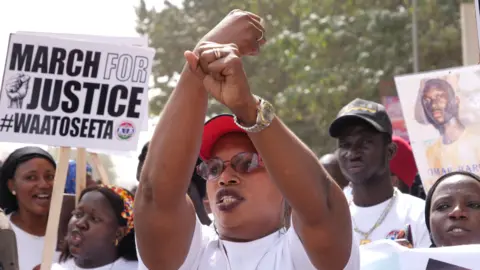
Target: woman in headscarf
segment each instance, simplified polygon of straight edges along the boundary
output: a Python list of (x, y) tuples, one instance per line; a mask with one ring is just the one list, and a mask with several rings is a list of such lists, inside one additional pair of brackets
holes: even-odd
[(100, 185), (86, 188), (81, 194), (78, 206), (73, 212), (68, 226), (68, 230), (60, 259), (60, 263), (53, 265), (52, 269), (98, 269), (128, 270), (137, 269), (138, 263), (134, 239), (133, 209), (134, 199), (132, 194), (127, 190), (120, 187), (109, 185)]
[(42, 254), (51, 198), (56, 167), (56, 164), (52, 156), (44, 150), (38, 147), (23, 147), (12, 152), (4, 162), (0, 175), (0, 208), (4, 209), (11, 223), (16, 236), (19, 258), (19, 265), (20, 269), (31, 270), (42, 262)]
[(425, 217), (427, 227), (431, 235), (432, 243), (432, 247), (453, 246), (471, 244), (480, 244), (480, 177), (470, 172), (456, 171), (444, 175), (438, 179), (428, 192), (426, 200)]

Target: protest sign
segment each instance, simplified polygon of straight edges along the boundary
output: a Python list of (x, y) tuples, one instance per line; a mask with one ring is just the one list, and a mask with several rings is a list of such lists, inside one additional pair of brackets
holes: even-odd
[(393, 128), (393, 135), (398, 136), (408, 141), (409, 141), (408, 135), (404, 120), (401, 106), (399, 98), (395, 96), (383, 96), (383, 104), (385, 108), (387, 113), (391, 120)]
[(475, 4), (475, 9), (477, 25), (477, 30), (479, 42), (479, 47), (480, 45), (480, 0), (474, 0)]
[(366, 245), (360, 246), (361, 266), (361, 270), (441, 270), (480, 270), (480, 265), (478, 262), (478, 257), (480, 253), (480, 245), (469, 245), (449, 247), (408, 249), (390, 240), (381, 240)]
[(26, 143), (30, 142), (56, 146), (63, 146), (126, 151), (132, 151), (136, 149), (141, 125), (146, 111), (144, 107), (148, 88), (148, 80), (150, 75), (154, 50), (148, 48), (73, 40), (36, 35), (12, 34), (10, 38), (0, 101), (0, 140)]
[(442, 175), (452, 171), (468, 171), (473, 173), (480, 174), (480, 66), (470, 66), (436, 71), (412, 75), (400, 76), (395, 78), (398, 93), (401, 103), (403, 113), (418, 169), (424, 186), (427, 191), (436, 180)]
[[(148, 47), (148, 36), (138, 37), (127, 37), (105, 36), (77, 34), (53, 33), (45, 32), (35, 32), (19, 31), (16, 33), (23, 34), (42, 36), (46, 36), (69, 39), (89, 41), (90, 42), (114, 44), (120, 44), (133, 46)], [(144, 95), (145, 101), (148, 106), (144, 106), (145, 110), (146, 110), (145, 115), (148, 115), (144, 119), (141, 126), (141, 131), (147, 131), (148, 129), (149, 102), (148, 95)]]

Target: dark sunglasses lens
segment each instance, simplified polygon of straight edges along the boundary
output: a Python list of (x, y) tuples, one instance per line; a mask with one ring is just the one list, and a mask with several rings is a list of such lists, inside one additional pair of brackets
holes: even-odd
[(260, 166), (259, 161), (258, 155), (254, 153), (242, 153), (237, 155), (231, 160), (231, 164), (235, 171), (239, 173), (248, 173), (256, 169)]
[(205, 162), (201, 162), (196, 168), (196, 171), (199, 176), (206, 180), (208, 180), (208, 167), (206, 163)]
[(208, 180), (213, 180), (219, 177), (220, 175), (223, 171), (224, 164), (222, 160), (218, 159), (211, 159), (213, 160), (209, 160), (206, 164), (207, 168), (207, 178), (204, 178)]

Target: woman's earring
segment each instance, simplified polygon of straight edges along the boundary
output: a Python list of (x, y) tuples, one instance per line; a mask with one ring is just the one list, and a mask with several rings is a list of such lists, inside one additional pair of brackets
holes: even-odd
[(118, 246), (119, 242), (118, 239), (115, 239), (115, 246)]
[(11, 194), (15, 196), (16, 195), (16, 191), (14, 189), (11, 193), (13, 193)]

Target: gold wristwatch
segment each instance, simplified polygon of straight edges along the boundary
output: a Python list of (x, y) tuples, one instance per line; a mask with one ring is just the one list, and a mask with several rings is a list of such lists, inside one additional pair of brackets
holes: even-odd
[(255, 125), (254, 125), (250, 127), (246, 127), (239, 123), (238, 119), (234, 114), (234, 121), (236, 125), (245, 131), (251, 133), (255, 133), (259, 132), (263, 130), (269, 126), (273, 120), (275, 116), (275, 111), (273, 105), (267, 101), (257, 96), (255, 96), (259, 101), (257, 107), (257, 116)]

